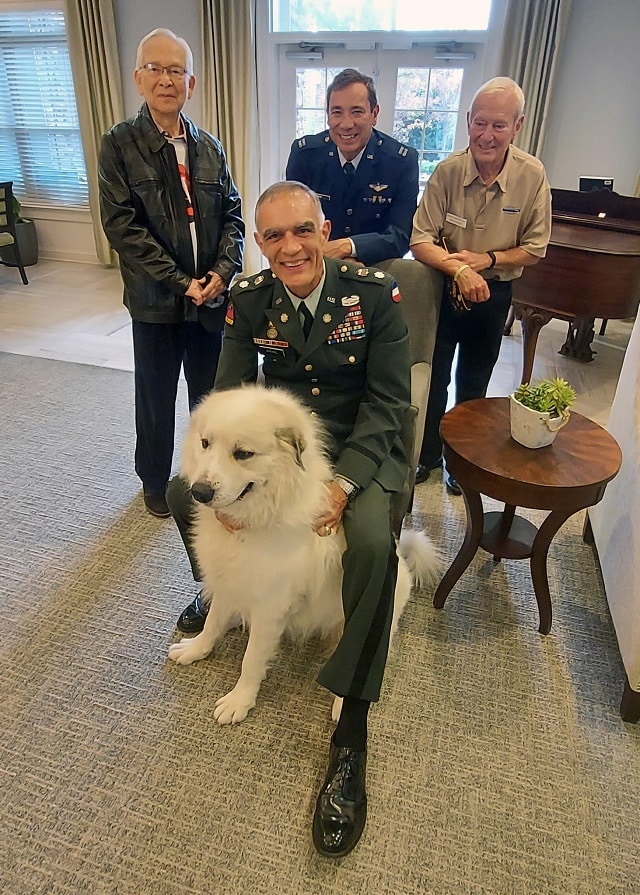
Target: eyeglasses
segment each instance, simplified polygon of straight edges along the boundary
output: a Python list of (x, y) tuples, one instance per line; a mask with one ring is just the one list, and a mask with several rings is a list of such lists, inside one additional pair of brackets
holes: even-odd
[(140, 65), (140, 70), (143, 69), (155, 77), (159, 77), (165, 72), (172, 81), (180, 80), (187, 73), (187, 69), (179, 66), (162, 66), (156, 63), (151, 62)]

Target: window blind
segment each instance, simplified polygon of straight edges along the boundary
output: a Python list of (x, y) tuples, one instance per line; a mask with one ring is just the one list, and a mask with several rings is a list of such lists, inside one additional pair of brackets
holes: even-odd
[(21, 201), (46, 206), (88, 206), (88, 187), (70, 64), (62, 3), (55, 0), (19, 0), (15, 2), (0, 3), (0, 180), (13, 180), (15, 191)]

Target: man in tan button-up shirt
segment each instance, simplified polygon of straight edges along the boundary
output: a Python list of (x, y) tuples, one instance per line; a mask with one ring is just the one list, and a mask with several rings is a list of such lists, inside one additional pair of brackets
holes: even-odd
[[(524, 121), (524, 96), (518, 84), (507, 78), (495, 78), (477, 91), (467, 116), (469, 139), (468, 149), (453, 154), (439, 164), (431, 176), (414, 219), (411, 246), (414, 257), (453, 278), (465, 301), (461, 310), (454, 310), (445, 286), (434, 353), (428, 409), (417, 481), (424, 481), (442, 462), (442, 445), (439, 433), (440, 420), (445, 412), (453, 358), (457, 346), (456, 403), (484, 396), (499, 353), (502, 332), (511, 302), (511, 281), (521, 275), (524, 268), (544, 258), (551, 228), (551, 194), (542, 162), (511, 144)], [(446, 482), (449, 492), (460, 494), (458, 484), (447, 473)]]

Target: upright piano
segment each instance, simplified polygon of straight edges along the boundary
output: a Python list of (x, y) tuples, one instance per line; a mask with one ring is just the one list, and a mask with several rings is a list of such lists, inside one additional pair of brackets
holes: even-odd
[(569, 331), (560, 353), (584, 362), (592, 361), (594, 353), (591, 348), (594, 332), (594, 318), (617, 319), (635, 316), (640, 300), (640, 198), (621, 196), (606, 189), (590, 192), (552, 189), (552, 231), (546, 257), (535, 265), (525, 268), (522, 277), (514, 282), (513, 306), (516, 314), (522, 321), (523, 337), (523, 382), (530, 382), (539, 330), (554, 317), (568, 321)]

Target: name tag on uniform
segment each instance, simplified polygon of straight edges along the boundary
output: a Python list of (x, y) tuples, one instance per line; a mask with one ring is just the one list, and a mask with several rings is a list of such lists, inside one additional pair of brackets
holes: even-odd
[(447, 213), (445, 218), (447, 222), (455, 225), (462, 228), (466, 228), (467, 224), (467, 219), (461, 217), (452, 213)]

